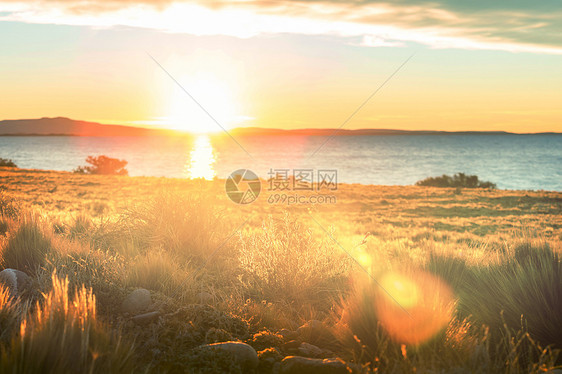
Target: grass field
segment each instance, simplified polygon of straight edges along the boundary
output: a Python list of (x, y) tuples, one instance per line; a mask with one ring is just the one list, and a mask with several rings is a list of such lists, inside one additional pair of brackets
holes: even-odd
[[(252, 204), (238, 205), (227, 199), (223, 181), (89, 175), (0, 167), (0, 269), (20, 269), (32, 278), (25, 291), (13, 296), (7, 288), (0, 288), (0, 372), (233, 372), (291, 372), (281, 361), (288, 356), (341, 359), (350, 371), (392, 373), (542, 373), (560, 367), (562, 343), (562, 192), (387, 186), (341, 185), (329, 193), (338, 199), (333, 204), (270, 204), (267, 199), (276, 191), (266, 191)], [(259, 366), (248, 367), (230, 352), (200, 349), (201, 344), (240, 340), (258, 351)], [(122, 303), (137, 288), (149, 289), (153, 303), (145, 309), (124, 311)]]

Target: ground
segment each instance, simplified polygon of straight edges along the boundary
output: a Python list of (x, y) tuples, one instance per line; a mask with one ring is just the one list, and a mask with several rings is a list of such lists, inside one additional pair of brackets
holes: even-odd
[[(339, 184), (336, 190), (306, 191), (268, 191), (268, 182), (263, 180), (261, 196), (249, 205), (234, 204), (225, 194), (225, 180), (208, 181), (146, 177), (87, 175), (51, 171), (0, 168), (3, 236), (0, 241), (4, 268), (21, 268), (34, 278), (38, 290), (30, 298), (42, 302), (41, 293), (50, 293), (52, 272), (69, 277), (71, 285), (90, 287), (97, 301), (97, 320), (109, 334), (121, 334), (131, 345), (129, 365), (155, 371), (222, 371), (221, 365), (211, 368), (196, 360), (215, 360), (194, 349), (200, 344), (232, 340), (244, 341), (260, 352), (260, 371), (271, 372), (282, 357), (303, 353), (290, 344), (315, 344), (321, 349), (314, 354), (361, 364), (365, 370), (427, 371), (458, 367), (469, 372), (502, 370), (506, 372), (539, 372), (555, 366), (559, 347), (562, 322), (555, 308), (560, 306), (562, 283), (559, 255), (562, 236), (562, 192)], [(140, 286), (151, 291), (159, 318), (143, 329), (118, 308), (128, 292)], [(299, 335), (288, 340), (278, 332), (295, 330), (310, 320), (322, 322), (330, 338), (318, 339)], [(319, 193), (334, 197), (326, 204), (279, 204), (279, 194), (296, 195), (307, 196)], [(38, 255), (15, 256), (12, 252), (40, 242), (24, 228), (30, 223), (48, 243)], [(392, 314), (400, 315), (402, 303), (408, 307), (412, 334), (393, 330)], [(5, 363), (18, 345), (8, 339), (3, 349)], [(32, 307), (18, 317), (32, 326), (36, 310)], [(486, 370), (472, 362), (483, 349), (487, 358)], [(381, 311), (382, 297), (391, 296), (396, 303)], [(412, 284), (416, 297), (410, 309), (411, 295), (403, 292)], [(513, 349), (514, 342), (528, 350), (524, 354)], [(85, 356), (85, 364), (101, 370)], [(521, 326), (521, 314), (528, 326)], [(537, 263), (525, 259), (537, 257)]]

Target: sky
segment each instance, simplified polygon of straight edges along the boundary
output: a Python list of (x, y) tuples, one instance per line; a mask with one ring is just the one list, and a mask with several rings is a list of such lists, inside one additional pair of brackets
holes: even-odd
[(236, 0), (208, 1), (127, 0), (86, 1), (80, 0), (41, 0), (29, 2), (0, 0), (0, 119), (63, 117), (104, 123), (162, 127), (198, 132), (249, 126), (277, 128), (335, 128), (343, 125), (347, 129), (370, 128), (459, 131), (463, 130), (529, 132), (562, 131), (562, 9), (559, 0), (435, 1), (404, 0), (392, 1), (284, 0), (280, 1)]

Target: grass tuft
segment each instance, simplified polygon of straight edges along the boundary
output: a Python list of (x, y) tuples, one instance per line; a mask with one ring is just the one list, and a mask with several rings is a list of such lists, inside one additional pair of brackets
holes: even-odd
[(36, 217), (27, 216), (19, 225), (14, 234), (10, 236), (5, 246), (0, 253), (0, 259), (3, 267), (7, 268), (11, 268), (23, 271), (29, 274), (35, 274), (41, 266), (45, 265), (47, 255), (53, 251), (50, 238), (44, 234)]
[(92, 291), (83, 286), (76, 291), (71, 298), (68, 279), (60, 279), (53, 272), (52, 281), (52, 290), (44, 296), (43, 302), (38, 302), (36, 309), (22, 321), (19, 336), (14, 336), (10, 345), (2, 348), (0, 366), (0, 372), (37, 373), (82, 373), (133, 372), (131, 346), (124, 344), (119, 337), (109, 332), (96, 318), (96, 301)]

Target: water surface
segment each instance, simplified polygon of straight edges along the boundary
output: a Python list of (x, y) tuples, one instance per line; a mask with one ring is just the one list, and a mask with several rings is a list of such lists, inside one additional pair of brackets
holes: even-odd
[(210, 137), (203, 135), (195, 138), (151, 137), (94, 137), (42, 136), (0, 137), (0, 157), (13, 159), (19, 167), (70, 171), (83, 164), (88, 155), (104, 155), (127, 160), (129, 173), (133, 176), (146, 176), (223, 178), (236, 169), (249, 168), (263, 178), (267, 178), (270, 171), (302, 169), (336, 169), (339, 183), (352, 183), (394, 185), (408, 185), (426, 177), (459, 172), (478, 175), (481, 179), (495, 182), (501, 189), (538, 189), (562, 191), (562, 135), (409, 135), (387, 136), (343, 136), (331, 138), (312, 158), (312, 154), (327, 138), (323, 136), (246, 136), (237, 139), (250, 156), (229, 137)]

